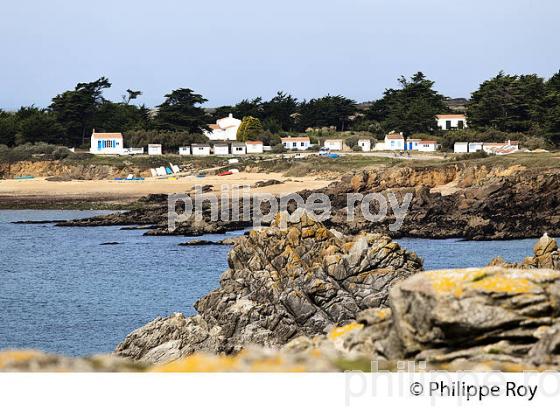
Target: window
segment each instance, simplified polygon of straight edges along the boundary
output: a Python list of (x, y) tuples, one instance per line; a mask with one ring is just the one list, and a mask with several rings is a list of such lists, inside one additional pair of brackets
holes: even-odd
[(459, 129), (463, 129), (464, 127), (464, 122), (463, 120), (459, 120), (458, 123), (458, 127)]
[(302, 146), (300, 147), (302, 147), (306, 146), (305, 145), (304, 141), (303, 143), (302, 141), (300, 145)]
[(292, 145), (293, 148), (296, 148), (297, 147), (297, 143), (295, 142), (293, 142)]
[(448, 119), (446, 122), (445, 130), (446, 128), (447, 130), (452, 128), (451, 123), (450, 119), (449, 121)]
[(98, 145), (97, 143), (98, 147), (98, 150), (101, 150), (102, 148), (102, 141), (100, 140), (97, 141)]

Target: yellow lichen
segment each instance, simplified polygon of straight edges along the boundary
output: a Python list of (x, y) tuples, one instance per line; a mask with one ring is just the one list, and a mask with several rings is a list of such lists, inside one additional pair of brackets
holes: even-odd
[(234, 371), (238, 366), (238, 358), (235, 356), (212, 356), (205, 354), (195, 354), (182, 359), (160, 365), (157, 365), (149, 370), (153, 372), (215, 372)]
[(8, 351), (0, 352), (0, 369), (6, 366), (9, 364), (13, 364), (25, 362), (29, 361), (42, 356), (40, 352), (29, 350), (25, 350), (21, 351)]
[(507, 293), (532, 293), (540, 291), (540, 287), (529, 281), (528, 279), (522, 278), (509, 277), (504, 275), (493, 275), (495, 276), (490, 276), (473, 283), (468, 287), (486, 292)]
[(328, 337), (331, 340), (335, 340), (342, 336), (347, 334), (352, 331), (362, 329), (364, 325), (356, 322), (353, 322), (346, 325), (339, 327), (337, 327), (333, 329), (329, 332)]

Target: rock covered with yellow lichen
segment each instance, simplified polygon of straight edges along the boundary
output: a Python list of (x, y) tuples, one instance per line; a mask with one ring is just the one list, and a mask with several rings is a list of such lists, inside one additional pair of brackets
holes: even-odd
[(195, 306), (199, 314), (188, 319), (179, 314), (166, 318), (159, 318), (130, 334), (116, 349), (116, 353), (125, 357), (159, 363), (183, 357), (199, 351), (231, 354), (250, 344), (256, 344), (266, 347), (279, 347), (300, 336), (311, 336), (323, 334), (333, 325), (342, 325), (355, 319), (358, 313), (366, 309), (387, 306), (388, 293), (391, 286), (421, 269), (423, 262), (414, 254), (406, 251), (388, 237), (377, 234), (362, 234), (355, 236), (345, 236), (328, 229), (304, 214), (296, 219), (281, 214), (270, 228), (254, 231), (239, 240), (230, 252), (228, 258), (229, 269), (222, 274), (219, 288), (200, 299)]

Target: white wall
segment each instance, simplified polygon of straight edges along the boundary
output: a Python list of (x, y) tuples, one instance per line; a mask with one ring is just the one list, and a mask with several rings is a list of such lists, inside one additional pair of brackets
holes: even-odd
[(240, 146), (232, 145), (231, 150), (232, 155), (242, 155), (246, 154), (246, 148), (243, 144), (243, 146)]
[(454, 145), (454, 152), (457, 153), (467, 153), (468, 151), (468, 144), (466, 143), (457, 143), (457, 141)]
[(149, 144), (148, 147), (148, 155), (162, 155), (162, 146), (159, 144)]
[(287, 139), (282, 141), (282, 145), (283, 144), (285, 149), (290, 150), (306, 150), (310, 147), (310, 142), (308, 141), (292, 141), (289, 139)]
[[(455, 129), (459, 128), (459, 122), (462, 121), (463, 123), (463, 128), (467, 128), (467, 124), (466, 119), (458, 118), (444, 118), (440, 119), (437, 119), (437, 126), (443, 130)], [(447, 121), (450, 121), (450, 127), (447, 126)]]
[(360, 139), (359, 141), (358, 139), (358, 144), (362, 149), (363, 152), (367, 152), (371, 151), (371, 141), (368, 139)]
[(179, 150), (179, 155), (188, 156), (186, 155), (191, 155), (190, 145), (186, 147), (180, 147)]
[(417, 144), (417, 150), (421, 152), (435, 152), (437, 149), (437, 145), (435, 144), (424, 144), (420, 142), (420, 143)]
[(229, 155), (229, 146), (216, 146), (215, 144), (214, 149), (214, 154), (217, 155)]
[(324, 147), (329, 149), (332, 150), (342, 151), (343, 147), (343, 142), (339, 140), (325, 140), (324, 143)]
[(263, 145), (261, 144), (246, 144), (246, 150), (247, 154), (252, 154), (263, 153)]
[(400, 140), (388, 139), (386, 137), (385, 142), (386, 149), (391, 150), (404, 150), (404, 140)]
[(210, 155), (210, 148), (209, 146), (201, 147), (195, 147), (191, 146), (192, 154), (194, 156), (206, 156)]
[[(123, 138), (113, 137), (93, 137), (92, 135), (91, 140), (90, 153), (97, 155), (120, 155), (124, 153), (124, 145)], [(104, 147), (99, 148), (98, 142), (106, 143)], [(109, 140), (113, 146), (109, 148), (107, 145), (109, 144)]]

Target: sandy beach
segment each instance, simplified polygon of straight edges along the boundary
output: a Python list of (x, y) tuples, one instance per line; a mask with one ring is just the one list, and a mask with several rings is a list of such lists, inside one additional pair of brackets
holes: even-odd
[(315, 179), (311, 177), (289, 178), (285, 177), (280, 173), (251, 173), (242, 172), (226, 176), (211, 175), (201, 178), (190, 176), (164, 179), (148, 178), (142, 181), (90, 180), (48, 181), (44, 178), (37, 178), (25, 180), (0, 180), (0, 207), (17, 208), (25, 208), (27, 204), (34, 208), (42, 203), (46, 206), (51, 207), (56, 204), (83, 203), (91, 202), (92, 204), (102, 202), (125, 204), (149, 194), (166, 194), (188, 192), (198, 185), (212, 185), (214, 191), (220, 192), (223, 185), (234, 186), (251, 186), (260, 181), (275, 179), (284, 183), (257, 188), (252, 188), (250, 192), (259, 193), (284, 194), (300, 191), (306, 189), (317, 189), (327, 186), (331, 181)]

